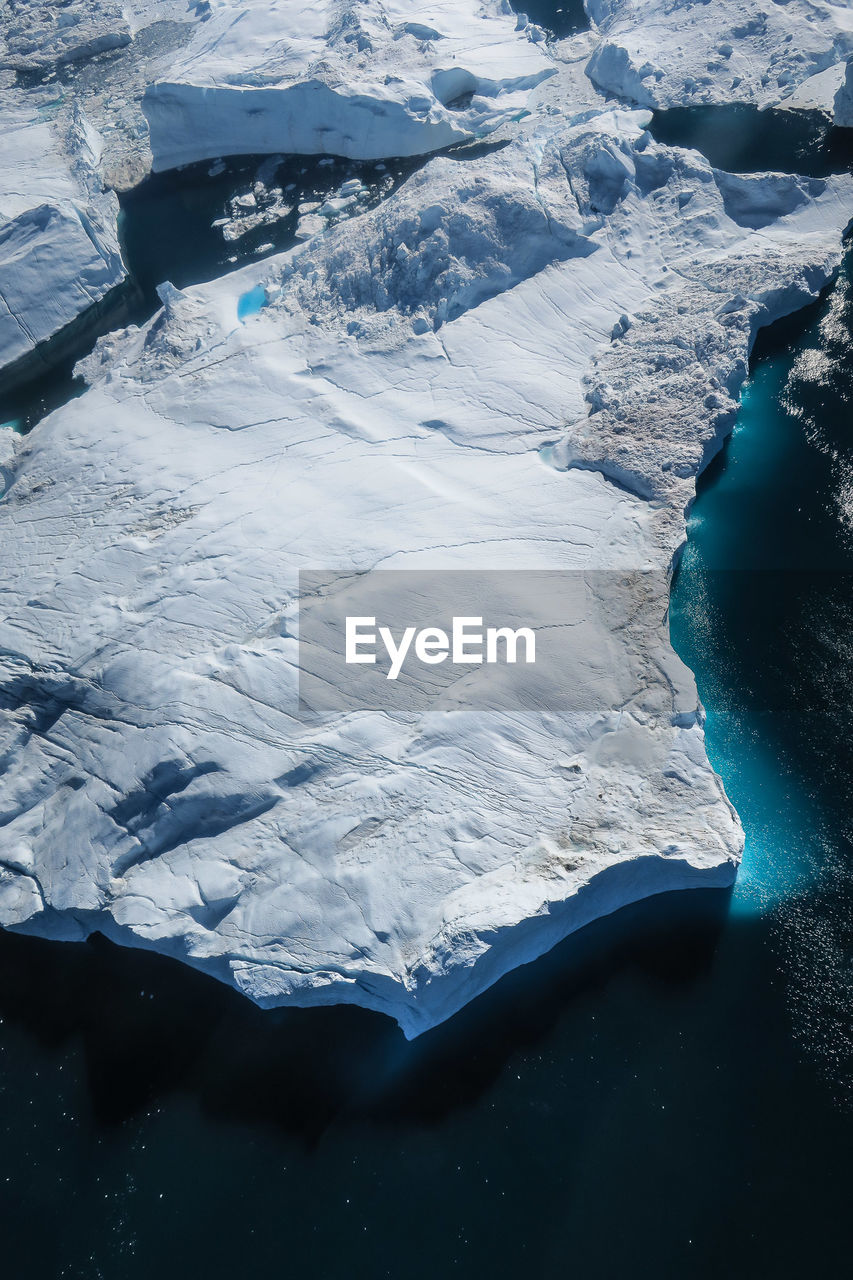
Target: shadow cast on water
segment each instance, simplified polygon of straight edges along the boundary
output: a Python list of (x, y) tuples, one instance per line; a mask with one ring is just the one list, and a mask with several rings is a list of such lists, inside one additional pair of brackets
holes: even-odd
[(409, 1043), (388, 1017), (350, 1006), (303, 1010), (260, 1010), (236, 992), (171, 958), (117, 946), (96, 933), (85, 943), (57, 942), (0, 931), (0, 1018), (25, 1030), (47, 1050), (57, 1051), (71, 1040), (82, 1041), (92, 1108), (98, 1122), (115, 1125), (173, 1091), (189, 1092), (212, 1118), (277, 1127), (311, 1146), (333, 1121), (363, 1118), (376, 1123), (438, 1124), (458, 1108), (473, 1104), (489, 1089), (513, 1055), (546, 1039), (571, 1002), (598, 996), (613, 978), (628, 972), (662, 996), (684, 997), (709, 972), (728, 909), (730, 891), (705, 889), (660, 895), (628, 907), (577, 932), (537, 961), (514, 970), (449, 1021)]

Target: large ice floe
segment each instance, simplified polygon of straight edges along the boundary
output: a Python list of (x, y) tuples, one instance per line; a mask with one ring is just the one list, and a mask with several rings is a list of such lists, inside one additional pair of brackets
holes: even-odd
[(508, 5), (441, 2), (425, 7), (409, 0), (357, 3), (335, 0), (270, 0), (255, 6), (223, 0), (211, 6), (210, 20), (199, 27), (167, 79), (158, 80), (146, 94), (144, 105), (157, 169), (217, 155), (268, 151), (327, 152), (364, 159), (421, 154), (484, 134), (526, 107), (526, 92), (554, 70), (541, 47), (544, 36), (537, 28), (522, 29)]
[[(183, 293), (163, 283), (163, 309), (146, 325), (106, 336), (81, 366), (91, 388), (20, 440), (4, 439), (2, 679), (0, 922), (64, 939), (100, 930), (117, 940), (167, 952), (220, 977), (263, 1005), (352, 1002), (391, 1014), (411, 1037), (449, 1016), (502, 974), (596, 917), (654, 892), (732, 883), (743, 843), (739, 823), (705, 754), (702, 715), (692, 677), (668, 644), (667, 592), (697, 474), (731, 427), (756, 327), (813, 299), (835, 270), (853, 205), (852, 178), (721, 174), (696, 153), (655, 144), (648, 133), (649, 111), (606, 99), (587, 72), (603, 37), (594, 32), (548, 47), (498, 5), (399, 3), (305, 9), (299, 4), (211, 5), (171, 72), (144, 96), (158, 166), (239, 149), (317, 147), (321, 118), (329, 148), (370, 156), (440, 146), (501, 126), (488, 142), (430, 160), (382, 203), (259, 263)], [(465, 607), (466, 574), (488, 574), (506, 617), (558, 607), (535, 586), (561, 574), (576, 612), (563, 637), (557, 684), (530, 683), (511, 708), (474, 674), (437, 684), (429, 697), (374, 705), (324, 678), (322, 608), (345, 605), (385, 572), (443, 574)], [(674, 22), (674, 5), (636, 5), (639, 32), (652, 9)], [(624, 27), (630, 6), (609, 5)]]
[(739, 101), (765, 106), (783, 103), (793, 107), (816, 107), (831, 111), (834, 94), (844, 77), (844, 60), (853, 54), (853, 7), (838, 0), (678, 0), (585, 0), (585, 6), (600, 36), (587, 72), (601, 88), (654, 108)]

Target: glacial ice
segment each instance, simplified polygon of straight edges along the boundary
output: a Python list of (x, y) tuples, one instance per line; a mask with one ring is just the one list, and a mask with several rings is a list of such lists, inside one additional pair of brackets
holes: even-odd
[[(585, 70), (607, 41), (635, 46), (693, 16), (690, 6), (589, 4), (600, 30), (546, 47), (491, 4), (481, 12), (458, 0), (417, 12), (443, 39), (403, 30), (410, 5), (336, 7), (341, 20), (324, 45), (317, 20), (290, 37), (296, 5), (241, 5), (220, 2), (146, 100), (158, 165), (257, 148), (262, 129), (247, 103), (306, 101), (354, 100), (352, 138), (386, 156), (501, 122), (491, 146), (430, 160), (383, 203), (309, 235), (293, 249), (194, 289), (162, 288), (163, 309), (145, 326), (108, 334), (81, 366), (91, 389), (42, 421), (6, 462), (0, 526), (6, 559), (0, 702), (4, 844), (0, 862), (0, 923), (67, 939), (98, 929), (119, 941), (170, 953), (227, 981), (262, 1005), (354, 1002), (392, 1015), (411, 1036), (446, 1018), (507, 971), (601, 914), (664, 889), (732, 883), (743, 842), (738, 821), (704, 752), (703, 716), (692, 677), (668, 644), (667, 579), (681, 548), (696, 476), (731, 427), (756, 327), (813, 299), (835, 269), (853, 203), (853, 178), (723, 175), (696, 153), (654, 143), (647, 110), (607, 99)], [(328, 702), (320, 722), (299, 717), (298, 571), (338, 574), (370, 569), (576, 571), (589, 606), (567, 655), (561, 714), (536, 701), (510, 723), (472, 681), (457, 680), (416, 716)], [(458, 64), (477, 82), (458, 109), (439, 73)], [(835, 11), (814, 25), (814, 43), (845, 44)], [(612, 590), (631, 582), (632, 616), (614, 625)], [(304, 90), (317, 48), (328, 53), (320, 89)], [(801, 22), (804, 5), (794, 0), (766, 22)], [(364, 99), (380, 103), (375, 134), (362, 132)], [(522, 85), (526, 117), (510, 120), (503, 107)], [(664, 71), (667, 101), (692, 100)], [(701, 8), (726, 11), (730, 31), (744, 5)], [(804, 43), (804, 76), (821, 59)], [(378, 82), (393, 63), (403, 86)], [(323, 118), (333, 131), (343, 122), (335, 105)], [(208, 94), (211, 127), (197, 114)]]
[(490, 133), (526, 108), (527, 92), (554, 71), (535, 26), (522, 28), (511, 10), (495, 1), (474, 7), (441, 0), (427, 10), (413, 0), (372, 0), (365, 4), (274, 0), (248, 7), (239, 0), (218, 0), (207, 23), (199, 25), (168, 77), (153, 83), (144, 100), (156, 170), (219, 155), (278, 151), (336, 155), (365, 159), (423, 154)]
[(653, 108), (705, 103), (748, 102), (767, 107), (788, 101), (790, 105), (817, 106), (829, 111), (838, 81), (826, 72), (853, 55), (853, 8), (827, 0), (748, 0), (716, 0), (712, 3), (694, 3), (677, 0), (585, 0), (586, 9), (600, 37), (590, 61), (587, 74), (604, 90)]
[(27, 72), (45, 71), (129, 44), (131, 39), (130, 27), (121, 5), (115, 0), (100, 0), (96, 5), (90, 0), (65, 0), (64, 4), (47, 6), (37, 0), (7, 0), (3, 21), (0, 66)]
[[(188, 8), (184, 0), (136, 0), (124, 10), (109, 0), (74, 0), (57, 14), (36, 0), (14, 0), (0, 28), (0, 70), (44, 76), (41, 85), (0, 83), (0, 110), (14, 125), (14, 150), (8, 142), (0, 156), (0, 217), (8, 218), (6, 203), (26, 199), (16, 227), (7, 227), (0, 290), (8, 302), (0, 367), (16, 362), (104, 297), (125, 275), (118, 248), (115, 196), (102, 188), (132, 186), (146, 171), (222, 155), (271, 152), (328, 153), (365, 159), (421, 154), (485, 135), (525, 110), (528, 91), (554, 70), (533, 26), (517, 32), (518, 19), (494, 0), (475, 12), (465, 6), (439, 5), (430, 31), (413, 19), (422, 9), (411, 0), (364, 4), (305, 4), (276, 0), (250, 6), (233, 0)], [(76, 64), (74, 122), (49, 86), (59, 68)], [(97, 161), (86, 169), (74, 140), (81, 128), (97, 143)], [(67, 195), (62, 205), (38, 203), (40, 190), (54, 185)], [(118, 50), (106, 63), (94, 55)]]
[(37, 347), (106, 296), (125, 276), (116, 230), (118, 204), (115, 193), (104, 191), (97, 173), (99, 138), (81, 117), (74, 119), (61, 145), (47, 122), (35, 122), (7, 104), (3, 112), (3, 129), (0, 135), (0, 172), (3, 176), (0, 203), (0, 365), (15, 368), (32, 357)]
[(124, 7), (111, 0), (73, 0), (59, 7), (38, 0), (9, 0), (0, 15), (0, 114), (4, 125), (0, 143), (0, 380), (6, 383), (32, 370), (33, 362), (45, 354), (44, 344), (106, 298), (126, 278), (117, 234), (118, 202), (113, 188), (143, 174), (151, 159), (138, 134), (146, 132), (138, 103), (142, 90), (135, 87), (158, 62), (130, 42), (151, 23), (168, 17), (180, 32), (186, 27), (187, 9), (181, 0), (134, 0)]

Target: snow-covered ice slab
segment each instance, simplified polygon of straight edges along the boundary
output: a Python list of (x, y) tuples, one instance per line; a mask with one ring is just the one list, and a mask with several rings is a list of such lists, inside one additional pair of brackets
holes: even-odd
[(125, 271), (118, 243), (116, 224), (118, 205), (115, 195), (104, 191), (96, 174), (99, 149), (98, 137), (81, 118), (72, 125), (62, 146), (48, 123), (36, 120), (7, 103), (3, 111), (0, 135), (0, 291), (0, 367), (15, 364), (31, 355), (33, 350), (103, 298), (124, 279)]
[[(165, 289), (165, 309), (147, 326), (104, 338), (84, 368), (92, 389), (36, 427), (9, 467), (0, 531), (7, 559), (2, 626), (4, 810), (0, 919), (9, 926), (70, 938), (97, 928), (120, 940), (169, 952), (226, 980), (263, 1005), (353, 1002), (390, 1013), (411, 1036), (447, 1017), (496, 978), (596, 916), (659, 890), (732, 882), (743, 841), (740, 826), (707, 759), (696, 687), (668, 643), (665, 590), (698, 471), (730, 426), (755, 326), (812, 298), (837, 265), (853, 187), (847, 176), (797, 184), (774, 175), (735, 182), (696, 155), (655, 145), (643, 131), (646, 114), (592, 105), (581, 68), (562, 65), (513, 143), (464, 161), (435, 158), (382, 205), (259, 265), (183, 293)], [(569, 638), (559, 702), (534, 697), (512, 717), (463, 677), (414, 710), (360, 704), (328, 681), (318, 719), (303, 716), (299, 696), (299, 571), (314, 573), (314, 604), (354, 571), (495, 572), (520, 585), (534, 571), (577, 575), (585, 608)], [(632, 583), (622, 614), (599, 583)]]
[[(703, 717), (692, 678), (668, 645), (666, 591), (698, 472), (731, 427), (756, 327), (811, 300), (836, 268), (853, 200), (853, 179), (720, 174), (697, 154), (656, 145), (645, 131), (649, 112), (607, 104), (583, 71), (594, 34), (561, 52), (538, 87), (540, 48), (510, 28), (530, 116), (496, 147), (432, 159), (384, 203), (255, 266), (186, 292), (163, 288), (164, 309), (146, 326), (105, 337), (82, 366), (91, 390), (44, 420), (15, 450), (4, 437), (0, 536), (6, 557), (2, 622), (0, 923), (68, 939), (99, 929), (118, 940), (170, 953), (229, 982), (263, 1005), (353, 1002), (391, 1014), (411, 1036), (441, 1021), (505, 972), (597, 916), (656, 891), (732, 882), (743, 842), (739, 823), (704, 752)], [(523, 621), (538, 574), (563, 575), (576, 612), (552, 623), (567, 639), (553, 690), (532, 683), (511, 710), (479, 677), (444, 680), (427, 699), (367, 703), (350, 680), (329, 676), (326, 611), (392, 572), (457, 583), (457, 573), (499, 575), (505, 616)], [(246, 94), (286, 92), (285, 53), (263, 24), (274, 6), (253, 6), (239, 36), (223, 3), (199, 29), (186, 61), (224, 84), (235, 144), (247, 135)], [(410, 81), (435, 86), (441, 40), (382, 21), (367, 51), (346, 7), (337, 56), (342, 93), (365, 83), (398, 44), (401, 81), (376, 119), (386, 153), (414, 136)], [(477, 89), (458, 113), (475, 112), (491, 58), (497, 105), (511, 89), (497, 9), (482, 10)], [(476, 20), (462, 4), (434, 11), (434, 29), (450, 41)], [(419, 146), (454, 107), (441, 91), (419, 120)], [(305, 86), (311, 51), (296, 52), (296, 83)], [(192, 159), (209, 143), (199, 124)]]
[(764, 106), (778, 105), (796, 94), (795, 105), (816, 105), (830, 113), (837, 82), (825, 76), (826, 71), (853, 54), (853, 7), (835, 0), (714, 0), (701, 4), (690, 0), (585, 0), (586, 9), (601, 38), (589, 63), (588, 74), (603, 89), (647, 106), (661, 108), (706, 103), (746, 102)]
[(487, 134), (525, 110), (528, 91), (554, 70), (538, 28), (521, 29), (516, 15), (498, 0), (473, 5), (444, 0), (425, 5), (415, 0), (268, 0), (248, 6), (238, 0), (214, 0), (210, 20), (201, 25), (168, 76), (152, 86), (145, 99), (155, 170), (220, 155), (271, 151), (329, 154), (366, 159), (423, 154)]

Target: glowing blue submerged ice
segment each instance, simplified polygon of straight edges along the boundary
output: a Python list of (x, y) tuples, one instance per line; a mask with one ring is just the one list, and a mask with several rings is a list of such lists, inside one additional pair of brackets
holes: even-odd
[(260, 312), (266, 304), (266, 294), (263, 286), (258, 285), (240, 296), (237, 308), (238, 321), (243, 322), (248, 318)]

